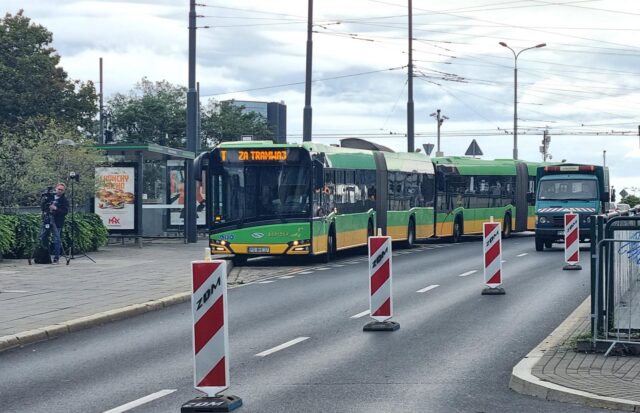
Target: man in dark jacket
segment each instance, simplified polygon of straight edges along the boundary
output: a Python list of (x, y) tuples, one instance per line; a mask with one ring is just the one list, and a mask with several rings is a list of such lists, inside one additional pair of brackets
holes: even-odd
[(65, 218), (69, 208), (69, 204), (64, 194), (67, 186), (63, 183), (58, 183), (55, 188), (56, 191), (52, 202), (48, 205), (42, 205), (43, 211), (43, 227), (41, 232), (40, 241), (43, 246), (47, 246), (49, 234), (53, 235), (54, 255), (53, 264), (58, 264), (61, 250), (61, 236)]

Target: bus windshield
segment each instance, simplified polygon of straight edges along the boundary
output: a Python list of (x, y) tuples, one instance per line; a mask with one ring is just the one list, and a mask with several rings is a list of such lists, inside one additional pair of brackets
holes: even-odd
[(542, 180), (540, 183), (538, 200), (592, 200), (597, 199), (597, 180), (575, 179), (570, 180)]
[(219, 201), (220, 213), (223, 222), (238, 221), (247, 221), (289, 217), (306, 217), (310, 215), (310, 203), (309, 199), (310, 185), (310, 169), (304, 165), (270, 164), (251, 165), (245, 164), (228, 164), (224, 166), (221, 184), (219, 179), (214, 181), (214, 185), (221, 187), (213, 190), (217, 192), (222, 191)]

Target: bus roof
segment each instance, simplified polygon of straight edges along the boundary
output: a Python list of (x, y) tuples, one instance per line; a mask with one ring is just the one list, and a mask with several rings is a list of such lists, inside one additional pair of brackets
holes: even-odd
[(524, 162), (527, 166), (529, 176), (535, 176), (538, 165), (539, 166), (544, 164), (540, 162), (532, 162), (509, 159), (503, 159), (487, 160), (475, 158), (458, 156), (450, 156), (446, 157), (438, 157), (432, 158), (433, 162), (437, 165), (449, 166), (455, 168), (460, 175), (501, 175), (505, 176), (510, 175), (515, 175), (516, 171), (516, 162)]
[[(277, 144), (270, 141), (235, 141), (220, 143), (216, 148), (258, 148), (262, 147), (283, 148), (301, 148), (306, 150), (311, 153), (324, 153), (325, 157), (332, 168), (351, 169), (366, 169), (375, 170), (376, 166), (374, 156), (374, 151), (352, 148), (348, 148), (312, 142), (305, 142), (301, 144)], [(393, 171), (400, 171), (428, 173), (433, 174), (434, 168), (430, 158), (422, 153), (404, 153), (378, 152), (382, 154), (386, 161), (388, 170)]]

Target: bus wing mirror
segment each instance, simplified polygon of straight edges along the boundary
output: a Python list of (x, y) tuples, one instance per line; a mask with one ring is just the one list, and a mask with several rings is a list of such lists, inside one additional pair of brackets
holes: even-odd
[(193, 163), (194, 179), (197, 181), (202, 181), (202, 173), (206, 170), (208, 162), (208, 157), (207, 159), (208, 152), (203, 152), (194, 159)]
[(324, 186), (324, 177), (323, 164), (321, 161), (315, 160), (313, 162), (313, 184), (314, 190), (318, 189), (322, 189)]

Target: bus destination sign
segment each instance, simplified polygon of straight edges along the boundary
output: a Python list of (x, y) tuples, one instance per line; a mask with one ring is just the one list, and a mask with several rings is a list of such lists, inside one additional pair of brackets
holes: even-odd
[(222, 162), (260, 162), (287, 161), (288, 157), (288, 151), (285, 149), (248, 149), (228, 150), (224, 149), (220, 151), (220, 157)]

